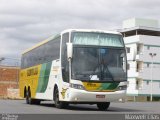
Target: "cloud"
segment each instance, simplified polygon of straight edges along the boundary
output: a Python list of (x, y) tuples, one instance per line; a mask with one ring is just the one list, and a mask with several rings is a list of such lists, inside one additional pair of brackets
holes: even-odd
[(22, 52), (26, 49), (43, 40), (51, 36), (52, 35), (56, 34), (65, 29), (72, 28), (81, 28), (104, 29), (108, 30), (112, 29), (116, 29), (120, 28), (123, 20), (130, 18), (137, 17), (143, 18), (160, 19), (160, 14), (157, 12), (160, 11), (160, 0), (120, 0), (122, 1), (116, 0), (0, 0), (0, 56), (7, 56), (20, 57)]

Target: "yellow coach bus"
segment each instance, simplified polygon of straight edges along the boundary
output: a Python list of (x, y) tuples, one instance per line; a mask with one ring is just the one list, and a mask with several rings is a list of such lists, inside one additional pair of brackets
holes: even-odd
[(104, 31), (100, 30), (69, 29), (62, 32), (60, 34), (50, 38), (35, 46), (30, 49), (26, 50), (22, 55), (21, 61), (20, 84), (20, 96), (26, 98), (26, 104), (40, 104), (41, 101), (48, 100), (52, 100), (57, 108), (62, 108), (66, 107), (70, 104), (97, 104), (98, 109), (103, 110), (107, 110), (111, 102), (121, 100), (125, 98), (127, 85), (127, 72), (126, 68), (127, 64), (126, 59), (126, 54), (124, 42), (121, 34), (117, 32)]

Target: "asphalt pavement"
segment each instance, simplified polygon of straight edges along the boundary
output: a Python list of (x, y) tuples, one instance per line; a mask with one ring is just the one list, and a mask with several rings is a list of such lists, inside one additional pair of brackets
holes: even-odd
[(97, 105), (93, 105), (81, 104), (71, 105), (66, 109), (56, 109), (52, 101), (44, 101), (39, 105), (29, 105), (25, 103), (25, 100), (7, 100), (1, 99), (0, 102), (0, 114), (8, 113), (13, 114), (115, 114), (138, 113), (148, 113), (159, 114), (160, 112), (160, 102), (134, 102), (116, 103), (111, 103), (109, 109), (106, 111), (99, 111), (96, 106)]

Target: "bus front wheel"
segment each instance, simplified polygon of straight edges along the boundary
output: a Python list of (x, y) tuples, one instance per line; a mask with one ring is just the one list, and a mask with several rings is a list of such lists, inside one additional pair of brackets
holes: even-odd
[(67, 103), (60, 101), (59, 100), (59, 92), (57, 88), (56, 88), (54, 93), (54, 97), (55, 107), (60, 109), (65, 108), (68, 106), (68, 103)]
[(107, 103), (97, 103), (97, 106), (99, 110), (105, 111), (109, 108), (110, 104), (110, 102), (105, 102)]

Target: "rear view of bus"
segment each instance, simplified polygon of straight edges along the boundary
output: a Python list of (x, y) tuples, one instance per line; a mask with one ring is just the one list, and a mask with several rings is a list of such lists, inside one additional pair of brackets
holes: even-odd
[[(62, 72), (63, 80), (70, 83), (69, 84), (68, 88), (61, 88), (65, 91), (64, 94), (64, 100), (73, 103), (82, 103), (97, 104), (97, 107), (101, 110), (106, 110), (109, 106), (111, 101), (116, 101), (124, 99), (125, 97), (127, 85), (127, 81), (126, 60), (126, 55), (125, 48), (122, 36), (118, 33), (109, 32), (101, 31), (85, 31), (75, 30), (68, 33), (64, 33), (69, 35), (69, 41), (67, 40), (66, 48), (62, 49), (62, 58), (61, 56), (62, 64)], [(63, 42), (63, 36), (62, 40)]]

